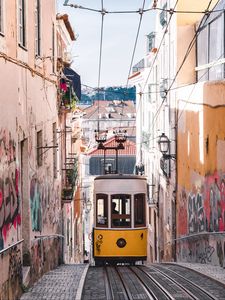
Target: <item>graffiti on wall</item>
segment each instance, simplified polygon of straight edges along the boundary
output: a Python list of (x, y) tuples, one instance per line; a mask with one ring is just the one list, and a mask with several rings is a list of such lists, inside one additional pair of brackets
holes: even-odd
[(32, 281), (34, 282), (35, 281), (39, 278), (46, 272), (54, 268), (63, 262), (62, 245), (62, 238), (58, 237), (55, 238), (47, 239), (37, 239), (33, 241), (31, 248), (31, 258), (32, 256), (31, 262), (32, 260), (31, 271)]
[(16, 142), (13, 140), (10, 131), (0, 129), (0, 134), (0, 249), (4, 248), (4, 243), (10, 230), (12, 226), (16, 229), (21, 223), (20, 205), (19, 186), (19, 172), (16, 161)]
[(47, 224), (52, 225), (59, 225), (60, 213), (60, 199), (59, 186), (54, 187), (50, 182), (50, 180), (46, 179), (40, 179), (36, 177), (38, 176), (33, 176), (30, 183), (30, 203), (31, 213), (32, 231), (42, 231), (42, 227)]
[(178, 228), (179, 232), (177, 233), (180, 235), (185, 235), (187, 231), (187, 199), (187, 195), (185, 190), (183, 189), (180, 194), (179, 201), (179, 220), (183, 220), (183, 221)]
[(205, 193), (206, 203), (205, 207), (206, 217), (206, 230), (211, 232), (216, 231), (225, 231), (225, 178), (224, 176), (222, 177), (217, 174), (216, 174), (212, 176), (208, 176), (206, 179), (205, 188)]
[(11, 283), (11, 284), (15, 284), (17, 280), (19, 284), (22, 284), (22, 268), (21, 253), (20, 249), (16, 246), (10, 249), (9, 258), (9, 275), (8, 277)]
[[(182, 188), (179, 199), (178, 208), (178, 219), (177, 217), (178, 233), (179, 237), (183, 236), (188, 238), (179, 242), (178, 250), (177, 254), (179, 259), (187, 261), (191, 261), (203, 263), (211, 263), (223, 266), (225, 265), (225, 240), (224, 235), (218, 234), (218, 236), (206, 237), (205, 233), (215, 232), (224, 234), (225, 228), (225, 176), (216, 172), (212, 175), (206, 176), (201, 186), (195, 186), (194, 184), (192, 191), (187, 191), (183, 188)], [(199, 233), (203, 233), (203, 235), (198, 235), (198, 239), (193, 236)], [(185, 209), (187, 213), (185, 214)]]
[(177, 256), (178, 260), (189, 262), (195, 262), (205, 264), (209, 264), (211, 263), (223, 267), (225, 266), (225, 242), (223, 237), (219, 236), (210, 237), (208, 236), (199, 236), (198, 238), (194, 237), (191, 237), (187, 239), (178, 241), (177, 248)]
[[(183, 188), (179, 199), (178, 218), (178, 222), (179, 234), (185, 235), (197, 233), (206, 231), (209, 232), (218, 232), (225, 231), (225, 175), (220, 175), (217, 173), (206, 177), (204, 182), (201, 187), (194, 187), (192, 191), (187, 191)], [(188, 226), (186, 226), (186, 221), (184, 221), (184, 217), (187, 220)], [(187, 215), (185, 215), (185, 211), (187, 211)]]
[(191, 193), (188, 197), (188, 219), (189, 229), (189, 233), (195, 233), (199, 232), (204, 231), (205, 228), (204, 223), (204, 212), (203, 199), (203, 195), (200, 193), (195, 193), (197, 194)]

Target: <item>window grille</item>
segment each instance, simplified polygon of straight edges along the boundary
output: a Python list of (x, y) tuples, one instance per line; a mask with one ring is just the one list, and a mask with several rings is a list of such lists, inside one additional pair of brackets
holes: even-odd
[(25, 0), (19, 0), (19, 44), (24, 47), (26, 46), (26, 34), (25, 13)]
[(5, 0), (0, 0), (0, 33), (4, 33), (4, 12), (3, 1)]
[(43, 147), (42, 138), (42, 130), (41, 130), (37, 132), (37, 164), (38, 166), (42, 166), (43, 160), (43, 150), (42, 145)]
[(40, 0), (36, 0), (35, 3), (35, 55), (40, 56), (41, 54), (41, 33), (40, 28), (41, 30), (40, 10)]

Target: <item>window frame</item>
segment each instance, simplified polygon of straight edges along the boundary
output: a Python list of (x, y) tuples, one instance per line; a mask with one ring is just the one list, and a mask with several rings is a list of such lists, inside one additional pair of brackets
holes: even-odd
[(0, 35), (4, 36), (4, 28), (5, 30), (4, 26), (5, 28), (4, 23), (4, 4), (5, 6), (4, 0), (0, 0)]
[[(131, 194), (113, 194), (111, 195), (110, 204), (110, 208), (111, 208), (110, 212), (111, 218), (111, 228), (131, 228), (132, 226), (132, 199)], [(128, 199), (129, 199), (130, 205), (130, 210), (129, 214), (123, 213), (121, 214), (119, 213), (115, 215), (112, 214), (112, 204), (114, 201), (112, 200), (119, 199), (123, 199), (121, 198)], [(121, 225), (115, 225), (113, 224), (113, 220), (117, 220), (118, 219), (129, 219), (129, 224)], [(123, 203), (122, 201), (122, 205), (124, 205)]]
[(56, 70), (55, 67), (55, 53), (56, 55), (55, 50), (55, 44), (56, 40), (55, 33), (55, 24), (53, 21), (52, 26), (52, 73), (54, 74)]
[(35, 56), (41, 56), (41, 5), (40, 0), (35, 0)]
[[(108, 206), (108, 194), (101, 193), (97, 193), (96, 196), (96, 216), (95, 220), (96, 224), (96, 227), (99, 227), (108, 228), (109, 223)], [(104, 203), (103, 211), (106, 212), (106, 224), (102, 224), (98, 223), (98, 201), (103, 199)]]
[[(141, 227), (145, 227), (146, 225), (146, 198), (145, 193), (136, 193), (138, 194), (134, 194), (134, 227), (136, 228)], [(138, 211), (139, 206), (140, 208), (140, 203), (137, 204), (137, 207), (136, 205), (136, 201), (135, 201), (137, 197), (139, 197), (142, 196), (141, 200), (142, 200), (143, 204), (142, 202), (142, 213), (143, 223), (137, 224), (136, 223), (137, 218), (139, 217), (137, 215)]]
[[(221, 36), (224, 37), (225, 33), (225, 13), (223, 12), (219, 14), (213, 19), (201, 28), (200, 27), (200, 31), (197, 37), (196, 46), (196, 66), (195, 70), (197, 73), (197, 80), (198, 82), (202, 81), (215, 80), (221, 80), (225, 78), (225, 46), (224, 39), (222, 39), (223, 41), (223, 47), (222, 51), (221, 56), (215, 60), (210, 61), (210, 50), (212, 51), (213, 47), (214, 46), (210, 44), (210, 28), (214, 22), (216, 22), (220, 17), (222, 22), (222, 27), (221, 25), (222, 31)], [(199, 64), (199, 53), (201, 53), (199, 46), (201, 34), (204, 30), (207, 30), (207, 40), (203, 41), (202, 44), (207, 45), (207, 60), (205, 63)], [(221, 78), (214, 78), (213, 75), (210, 79), (210, 69), (218, 67), (222, 65)]]
[(57, 125), (55, 121), (52, 125), (53, 142), (53, 175), (56, 180), (58, 174), (57, 169), (57, 162), (58, 164), (57, 153)]
[(43, 147), (42, 149), (43, 145), (43, 132), (44, 131), (41, 130), (37, 131), (36, 136), (37, 152), (37, 166), (40, 167), (43, 165)]
[(20, 46), (25, 48), (26, 46), (26, 12), (26, 0), (18, 0), (18, 21), (19, 39), (19, 46)]

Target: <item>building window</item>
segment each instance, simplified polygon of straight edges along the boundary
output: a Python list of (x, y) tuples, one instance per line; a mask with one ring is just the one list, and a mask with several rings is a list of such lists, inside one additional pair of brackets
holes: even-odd
[(55, 70), (55, 26), (53, 22), (52, 29), (52, 71), (54, 74)]
[(200, 28), (200, 32), (197, 38), (197, 77), (198, 81), (215, 80), (224, 79), (224, 62), (225, 64), (224, 55), (224, 15), (223, 13), (211, 20), (206, 24), (204, 24), (204, 27)]
[(56, 123), (53, 123), (53, 128), (52, 126), (53, 134), (53, 172), (54, 178), (57, 178), (57, 147), (56, 149), (57, 143), (57, 132)]
[(151, 32), (151, 33), (147, 35), (147, 52), (150, 52), (154, 47), (155, 49), (155, 32)]
[[(222, 58), (224, 58), (224, 15), (221, 15), (221, 16), (212, 22), (209, 26), (209, 62), (215, 62)], [(224, 76), (223, 67), (224, 67), (221, 63), (220, 65), (212, 66), (209, 70), (209, 80), (222, 79)]]
[(43, 148), (42, 137), (42, 130), (41, 130), (37, 132), (37, 164), (38, 166), (42, 166), (43, 160), (43, 151), (41, 150), (43, 150), (42, 146)]
[(3, 1), (5, 0), (0, 0), (0, 33), (2, 33), (3, 35), (4, 31), (4, 12)]
[(24, 47), (26, 46), (26, 31), (25, 26), (26, 28), (25, 19), (25, 0), (18, 0), (19, 2), (19, 44)]
[(159, 17), (160, 19), (160, 23), (162, 27), (165, 27), (167, 23), (167, 10), (166, 12), (167, 8), (167, 2), (163, 7), (161, 12), (160, 13)]
[[(197, 41), (197, 55), (198, 65), (200, 66), (208, 63), (208, 26), (207, 26), (203, 28), (198, 36)], [(198, 71), (198, 81), (203, 81), (208, 80), (208, 72), (205, 71), (207, 70), (202, 70)]]
[(35, 3), (35, 55), (40, 56), (41, 54), (41, 30), (40, 23), (41, 25), (40, 14), (40, 0), (36, 0)]

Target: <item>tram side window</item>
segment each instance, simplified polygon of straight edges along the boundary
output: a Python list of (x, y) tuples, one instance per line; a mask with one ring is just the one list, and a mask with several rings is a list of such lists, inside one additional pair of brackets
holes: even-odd
[(111, 226), (114, 227), (131, 227), (131, 197), (130, 195), (122, 194), (116, 194), (111, 196)]
[(96, 222), (96, 226), (101, 227), (107, 227), (108, 225), (108, 196), (105, 194), (97, 194), (96, 197), (96, 217), (97, 215)]
[(135, 227), (138, 227), (145, 226), (146, 222), (145, 221), (145, 194), (141, 193), (143, 194), (135, 194), (134, 197), (134, 223)]

